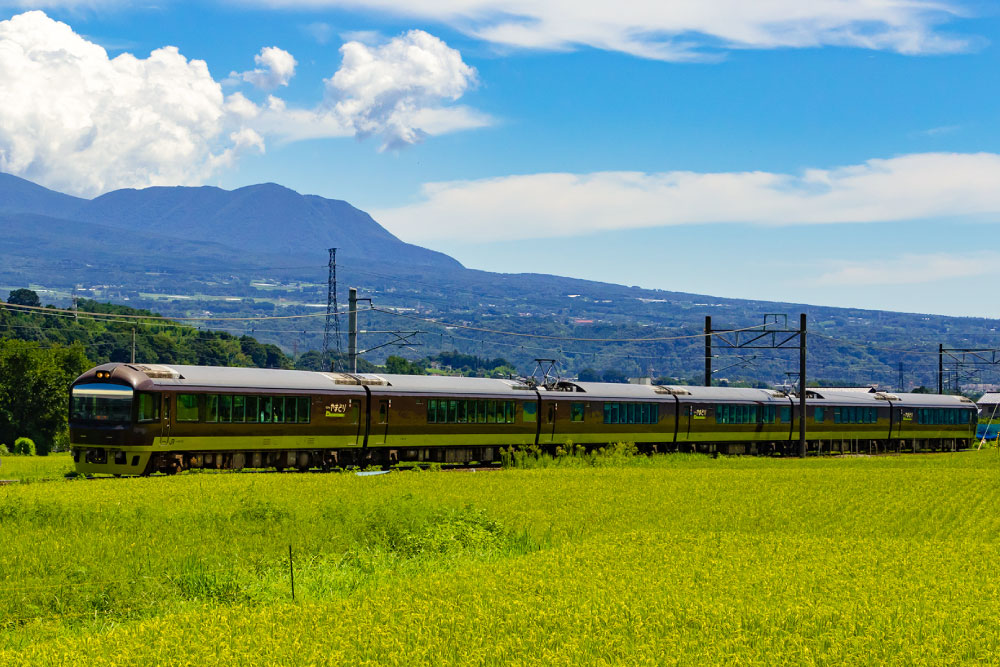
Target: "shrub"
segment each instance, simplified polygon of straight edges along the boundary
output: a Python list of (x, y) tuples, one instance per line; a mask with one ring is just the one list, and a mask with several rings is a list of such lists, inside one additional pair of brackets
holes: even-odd
[(5, 456), (10, 454), (10, 452), (5, 444), (0, 444), (0, 456)]
[(34, 456), (36, 453), (35, 443), (29, 438), (25, 437), (20, 437), (15, 440), (14, 445), (14, 454), (25, 456)]

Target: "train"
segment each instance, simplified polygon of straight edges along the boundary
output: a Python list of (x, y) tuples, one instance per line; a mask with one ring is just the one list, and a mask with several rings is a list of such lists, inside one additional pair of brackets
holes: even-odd
[(77, 473), (121, 475), (172, 474), (191, 469), (337, 469), (415, 463), (496, 465), (512, 447), (554, 452), (570, 444), (592, 448), (625, 441), (646, 452), (699, 452), (725, 454), (795, 454), (799, 448), (799, 419), (805, 418), (809, 452), (953, 451), (971, 446), (979, 419), (975, 403), (962, 396), (879, 392), (855, 393), (807, 388), (805, 416), (795, 394), (769, 389), (599, 383), (564, 380), (502, 379), (125, 363), (107, 363), (83, 373), (70, 387), (69, 428), (71, 450)]

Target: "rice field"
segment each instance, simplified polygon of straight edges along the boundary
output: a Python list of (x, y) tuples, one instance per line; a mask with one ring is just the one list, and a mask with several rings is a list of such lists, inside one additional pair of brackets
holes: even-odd
[[(969, 453), (796, 460), (691, 456), (623, 457), (490, 472), (401, 472), (365, 477), (346, 474), (183, 474), (175, 477), (49, 481), (0, 487), (0, 664), (470, 664), (525, 663), (548, 664), (762, 664), (985, 663), (1000, 655), (1000, 581), (995, 568), (1000, 556), (1000, 453), (993, 449)], [(294, 601), (288, 548), (294, 569)]]

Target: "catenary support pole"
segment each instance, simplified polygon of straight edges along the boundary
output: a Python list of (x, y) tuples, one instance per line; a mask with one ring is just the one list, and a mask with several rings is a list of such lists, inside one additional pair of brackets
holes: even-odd
[(349, 321), (348, 344), (349, 368), (351, 373), (357, 373), (357, 337), (358, 333), (357, 312), (357, 289), (353, 287), (349, 289)]
[(938, 395), (943, 394), (943, 344), (939, 343), (939, 353), (938, 376)]
[(799, 456), (805, 458), (807, 453), (806, 436), (806, 335), (806, 313), (801, 313), (800, 318), (800, 358), (799, 381)]
[(712, 361), (711, 316), (709, 315), (705, 317), (705, 363), (704, 386), (709, 387), (712, 383)]

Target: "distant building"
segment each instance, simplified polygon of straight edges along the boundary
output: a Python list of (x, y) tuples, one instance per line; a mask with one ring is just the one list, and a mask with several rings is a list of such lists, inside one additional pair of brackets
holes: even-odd
[(997, 407), (1000, 402), (1000, 393), (986, 393), (976, 402), (981, 411), (981, 416), (988, 418), (994, 415), (994, 413), (1000, 414), (1000, 410)]
[(636, 378), (629, 378), (628, 381), (629, 384), (642, 385), (652, 385), (652, 377), (638, 377)]

